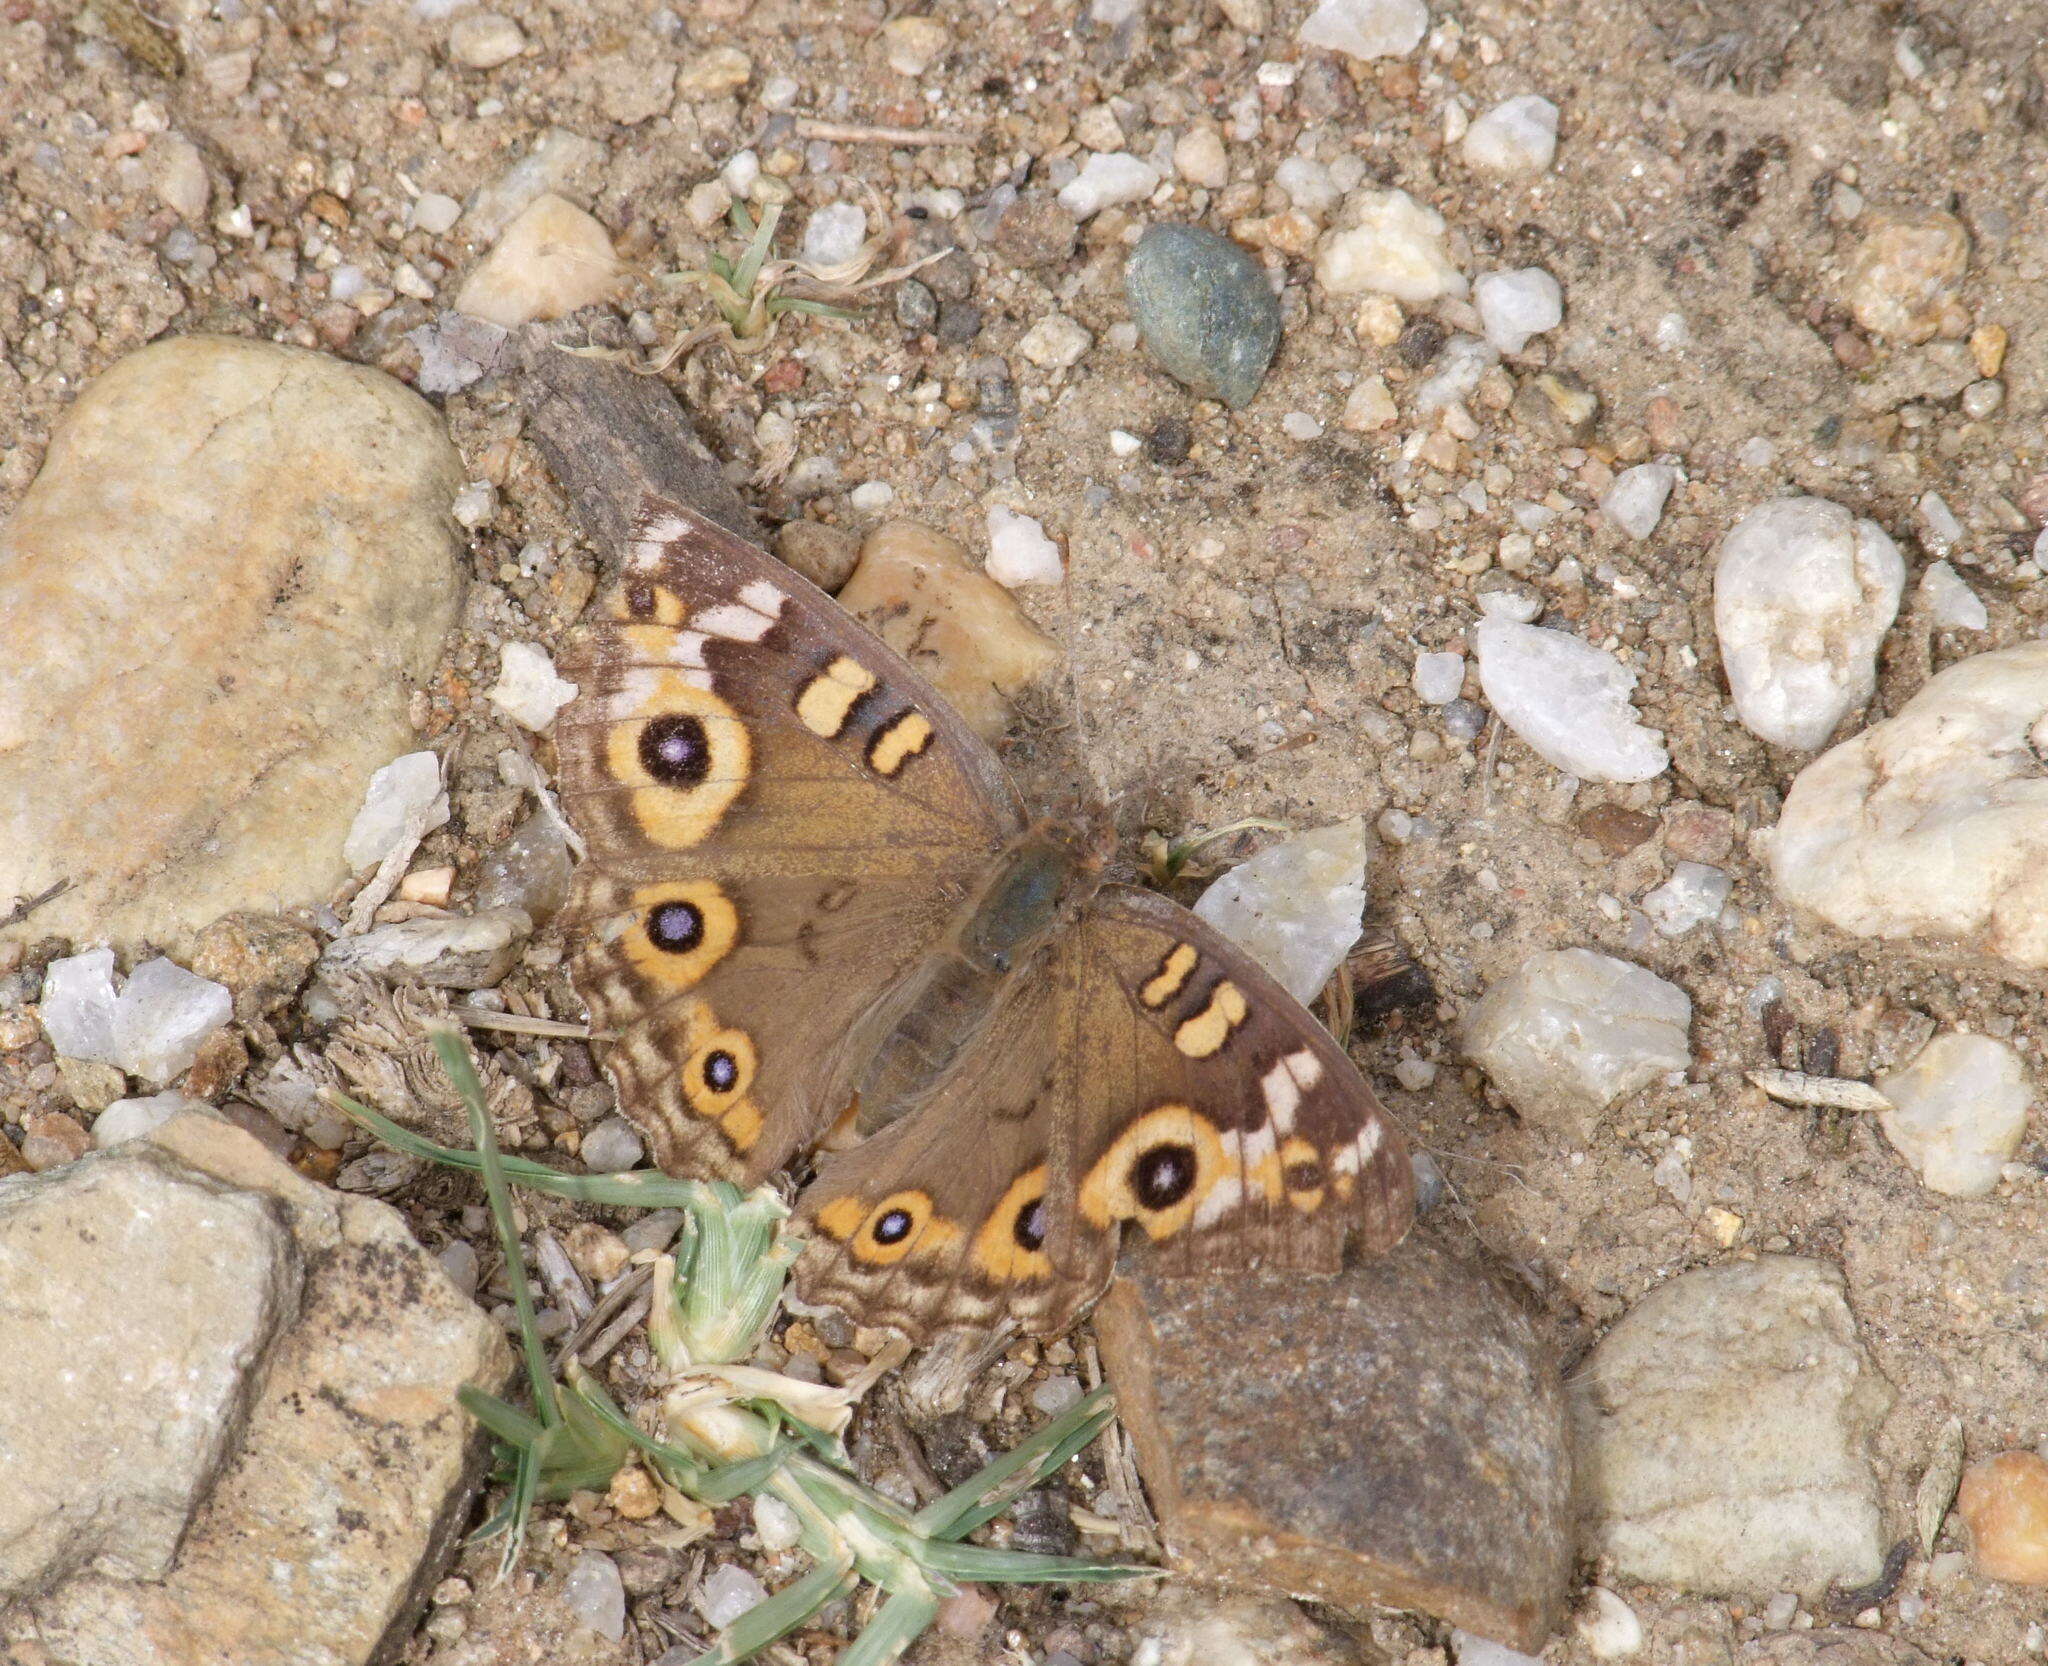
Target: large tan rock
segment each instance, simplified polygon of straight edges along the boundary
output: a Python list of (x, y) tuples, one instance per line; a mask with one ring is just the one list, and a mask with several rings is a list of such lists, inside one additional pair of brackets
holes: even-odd
[(66, 880), (70, 887), (11, 930), (15, 936), (68, 935), (81, 944), (149, 940), (178, 954), (221, 913), (316, 903), (347, 875), (340, 848), (370, 772), (416, 744), (406, 717), (410, 686), (431, 676), (460, 597), (459, 542), (448, 510), (463, 474), (433, 409), (389, 376), (317, 354), (261, 342), (200, 336), (155, 344), (117, 363), (83, 392), (54, 435), (41, 473), (0, 535), (0, 609), (8, 648), (0, 657), (0, 908)]
[[(70, 1355), (93, 1379), (53, 1369), (6, 1381), (7, 1417), (0, 1455), (11, 1488), (33, 1484), (96, 1505), (100, 1517), (6, 1568), (16, 1600), (0, 1614), (0, 1660), (43, 1660), (71, 1666), (366, 1666), (409, 1632), (463, 1525), (474, 1491), (480, 1442), (455, 1393), (465, 1382), (496, 1390), (510, 1371), (509, 1350), (494, 1324), (453, 1285), (391, 1207), (307, 1182), (245, 1133), (207, 1112), (189, 1112), (141, 1138), (39, 1178), (0, 1183), (0, 1200), (28, 1198), (0, 1216), (0, 1254), (36, 1223), (67, 1228), (41, 1232), (43, 1275), (9, 1283), (0, 1312), (0, 1355), (49, 1361)], [(177, 1399), (172, 1368), (190, 1364), (202, 1385), (233, 1379), (207, 1396), (221, 1455), (152, 1452), (145, 1443), (95, 1445), (75, 1424), (109, 1421), (114, 1434)], [(164, 1242), (140, 1251), (126, 1239), (142, 1229), (126, 1206), (139, 1201)], [(94, 1298), (118, 1291), (121, 1305), (103, 1326), (95, 1301), (63, 1295), (73, 1278)], [(146, 1543), (113, 1518), (140, 1507), (155, 1515)], [(6, 1450), (14, 1430), (55, 1432), (63, 1443), (34, 1434), (34, 1450)], [(242, 1234), (209, 1233), (197, 1221), (209, 1211)], [(122, 1358), (120, 1370), (97, 1369), (93, 1349)], [(155, 1306), (156, 1320), (101, 1332)], [(263, 1251), (245, 1263), (237, 1243)]]

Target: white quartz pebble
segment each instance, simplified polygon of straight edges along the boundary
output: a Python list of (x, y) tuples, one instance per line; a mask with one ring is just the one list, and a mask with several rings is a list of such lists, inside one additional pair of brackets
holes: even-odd
[(1776, 745), (1809, 750), (1822, 744), (1849, 711), (1869, 698), (1875, 687), (1877, 652), (1896, 614), (1904, 582), (1904, 561), (1883, 528), (1826, 499), (1804, 496), (1775, 499), (1751, 510), (1721, 539), (1714, 577), (1714, 619), (1720, 650), (1739, 718), (1751, 732)]
[(1919, 588), (1920, 599), (1928, 610), (1928, 616), (1938, 628), (1983, 631), (1989, 626), (1989, 615), (1985, 603), (1945, 559), (1931, 564), (1923, 575)]
[(1157, 168), (1126, 152), (1091, 153), (1079, 174), (1057, 193), (1058, 202), (1078, 219), (1085, 220), (1107, 208), (1145, 199), (1158, 187), (1162, 176)]
[(1640, 541), (1649, 537), (1660, 523), (1669, 496), (1678, 479), (1678, 470), (1669, 464), (1647, 463), (1633, 466), (1620, 472), (1600, 498), (1600, 508), (1607, 520), (1632, 539)]
[(1551, 101), (1535, 94), (1510, 98), (1472, 121), (1463, 138), (1463, 156), (1468, 165), (1490, 172), (1512, 174), (1542, 171), (1550, 166), (1555, 154), (1559, 111)]
[(1556, 278), (1542, 268), (1530, 267), (1485, 273), (1474, 284), (1473, 297), (1488, 341), (1502, 354), (1520, 354), (1531, 337), (1558, 327), (1562, 320), (1562, 290)]
[(1416, 49), (1428, 27), (1428, 11), (1422, 0), (1323, 0), (1300, 28), (1296, 37), (1305, 45), (1331, 49), (1362, 60), (1404, 56)]
[(1058, 583), (1064, 572), (1060, 547), (1043, 529), (1037, 519), (994, 504), (987, 510), (989, 552), (984, 565), (990, 577), (1007, 588), (1034, 583)]
[(1462, 689), (1465, 673), (1465, 656), (1454, 652), (1421, 652), (1416, 657), (1412, 678), (1413, 687), (1426, 704), (1439, 706), (1447, 704), (1458, 697)]
[(501, 651), (499, 678), (487, 695), (495, 706), (523, 727), (537, 732), (548, 727), (559, 712), (577, 693), (577, 685), (560, 677), (546, 651), (535, 645), (521, 642), (508, 642)]
[(1993, 1190), (2024, 1137), (2032, 1093), (2018, 1054), (1992, 1037), (1951, 1032), (1934, 1037), (1905, 1069), (1879, 1076), (1876, 1086), (1892, 1103), (1894, 1109), (1879, 1113), (1879, 1123), (1888, 1140), (1913, 1167), (1929, 1189), (1954, 1197), (1981, 1197)]
[(1425, 305), (1447, 296), (1462, 298), (1468, 291), (1468, 282), (1451, 259), (1445, 245), (1446, 225), (1441, 215), (1419, 203), (1404, 190), (1364, 191), (1354, 197), (1347, 215), (1352, 224), (1325, 237), (1315, 263), (1317, 282), (1332, 295), (1381, 292), (1410, 305)]
[(1628, 698), (1637, 676), (1609, 653), (1563, 631), (1488, 616), (1473, 631), (1483, 693), (1502, 721), (1554, 767), (1586, 780), (1628, 782), (1647, 780), (1661, 773), (1670, 762), (1659, 733), (1640, 724)]
[(1299, 1001), (1311, 1000), (1357, 942), (1362, 929), (1368, 837), (1362, 816), (1275, 843), (1216, 879), (1197, 901), (1193, 911), (1249, 952)]

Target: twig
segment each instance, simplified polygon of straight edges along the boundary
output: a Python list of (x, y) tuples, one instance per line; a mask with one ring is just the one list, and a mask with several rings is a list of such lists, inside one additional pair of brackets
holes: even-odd
[(4, 916), (0, 916), (0, 929), (5, 929), (21, 922), (36, 910), (71, 888), (73, 881), (67, 878), (59, 880), (39, 894), (18, 900)]
[(798, 118), (795, 129), (801, 137), (832, 142), (861, 143), (870, 142), (904, 146), (971, 145), (979, 141), (976, 135), (947, 130), (874, 126), (823, 121), (809, 118)]
[(554, 1037), (577, 1040), (589, 1040), (593, 1032), (587, 1024), (549, 1018), (497, 1011), (470, 1005), (459, 1005), (450, 1007), (450, 1015), (469, 1027), (491, 1031)]

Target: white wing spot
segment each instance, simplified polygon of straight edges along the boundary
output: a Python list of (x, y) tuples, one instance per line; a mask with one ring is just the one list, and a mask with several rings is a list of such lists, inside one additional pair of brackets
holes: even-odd
[(1382, 1144), (1382, 1130), (1378, 1122), (1369, 1122), (1361, 1131), (1355, 1142), (1355, 1148), (1358, 1152), (1361, 1164), (1370, 1161)]
[(653, 519), (642, 530), (641, 536), (645, 541), (663, 544), (683, 538), (692, 530), (689, 523), (677, 517), (664, 515)]
[(1236, 1175), (1227, 1175), (1218, 1179), (1198, 1206), (1193, 1217), (1193, 1225), (1199, 1228), (1210, 1226), (1227, 1213), (1239, 1207), (1244, 1199), (1243, 1181)]
[(756, 580), (745, 585), (740, 592), (740, 600), (746, 606), (773, 619), (778, 617), (787, 599), (786, 594), (765, 580)]
[(701, 611), (692, 617), (691, 624), (700, 631), (708, 635), (741, 642), (759, 642), (775, 624), (774, 616), (744, 605), (722, 604)]
[(1324, 1066), (1311, 1050), (1303, 1049), (1285, 1057), (1282, 1062), (1299, 1088), (1305, 1092), (1313, 1089), (1323, 1079)]
[(643, 538), (633, 544), (627, 565), (635, 570), (651, 569), (660, 565), (664, 555), (664, 547), (651, 539)]
[(1270, 1119), (1270, 1127), (1282, 1134), (1292, 1133), (1295, 1112), (1300, 1102), (1300, 1090), (1296, 1076), (1291, 1068), (1292, 1058), (1282, 1060), (1260, 1078), (1260, 1085)]
[(1242, 1142), (1243, 1164), (1246, 1169), (1253, 1168), (1275, 1153), (1277, 1148), (1276, 1127), (1275, 1123), (1268, 1123), (1245, 1135)]
[(1341, 1174), (1355, 1174), (1360, 1166), (1358, 1149), (1354, 1142), (1339, 1148), (1330, 1158), (1330, 1166), (1333, 1172)]
[(708, 639), (704, 632), (685, 630), (677, 633), (669, 655), (672, 661), (681, 665), (701, 668), (705, 666), (704, 649)]

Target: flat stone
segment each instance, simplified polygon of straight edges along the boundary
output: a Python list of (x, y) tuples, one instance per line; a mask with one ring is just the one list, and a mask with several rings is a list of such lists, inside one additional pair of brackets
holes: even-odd
[(1753, 1595), (1789, 1590), (1815, 1597), (1831, 1583), (1854, 1587), (1876, 1579), (1885, 1558), (1884, 1523), (1868, 1445), (1895, 1396), (1860, 1345), (1839, 1270), (1817, 1260), (1778, 1255), (1687, 1273), (1652, 1290), (1612, 1328), (1574, 1379), (1582, 1547), (1624, 1577), (1708, 1594)]
[(169, 1573), (190, 1514), (218, 1480), (254, 1390), (253, 1375), (292, 1316), (302, 1272), (290, 1233), (264, 1197), (223, 1187), (158, 1150), (132, 1147), (118, 1155), (78, 1160), (44, 1175), (0, 1182), (0, 1338), (0, 1473), (0, 1602), (17, 1600), (84, 1567), (114, 1579), (154, 1581)]
[(530, 321), (555, 319), (608, 298), (619, 278), (619, 266), (608, 232), (593, 216), (555, 193), (545, 193), (532, 200), (464, 281), (455, 302), (459, 312), (509, 330)]
[(914, 521), (883, 522), (863, 543), (859, 565), (839, 593), (838, 600), (915, 666), (974, 730), (990, 741), (1000, 737), (1011, 719), (1011, 699), (1065, 663), (1060, 647), (1031, 621), (1004, 587), (980, 568), (959, 542)]
[[(162, 1196), (202, 1198), (219, 1213), (231, 1204), (281, 1237), (282, 1287), (269, 1345), (237, 1378), (245, 1415), (207, 1420), (230, 1447), (209, 1488), (190, 1499), (190, 1515), (162, 1577), (135, 1577), (118, 1566), (67, 1564), (0, 1617), (0, 1658), (31, 1639), (64, 1666), (188, 1666), (203, 1660), (246, 1666), (366, 1666), (407, 1636), (464, 1528), (479, 1476), (482, 1444), (454, 1396), (463, 1384), (501, 1388), (512, 1363), (500, 1332), (452, 1283), (388, 1205), (324, 1189), (300, 1177), (246, 1134), (209, 1115), (184, 1114), (146, 1138), (82, 1160), (62, 1177), (69, 1186), (98, 1185), (108, 1171), (146, 1177)], [(90, 1413), (92, 1442), (76, 1464), (8, 1462), (9, 1478), (43, 1468), (74, 1492), (90, 1488), (135, 1509), (134, 1467), (104, 1445), (104, 1419), (120, 1397), (81, 1391), (53, 1373), (8, 1391), (10, 1422), (43, 1397)], [(107, 1296), (132, 1283), (135, 1301), (176, 1313), (195, 1307), (171, 1264), (175, 1243), (157, 1227), (125, 1257), (96, 1246), (120, 1271), (79, 1288), (77, 1350), (120, 1333), (103, 1322)], [(248, 1311), (252, 1272), (207, 1240), (189, 1247), (220, 1270), (202, 1287)], [(218, 1365), (217, 1313), (197, 1311), (191, 1357)], [(14, 1306), (0, 1323), (44, 1334), (36, 1348), (54, 1356), (49, 1318)], [(109, 1211), (100, 1221), (117, 1244), (123, 1218)], [(156, 1359), (129, 1358), (128, 1375)]]
[(534, 922), (519, 908), (502, 908), (445, 918), (423, 917), (377, 927), (360, 935), (338, 938), (324, 953), (321, 964), (329, 970), (365, 972), (396, 981), (438, 987), (473, 989), (495, 986), (510, 969)]
[(1300, 1002), (1312, 1001), (1359, 940), (1366, 901), (1365, 879), (1370, 839), (1362, 816), (1277, 842), (1216, 878), (1197, 901), (1193, 911), (1250, 953)]
[(1539, 1649), (1560, 1618), (1572, 1557), (1569, 1515), (1571, 1467), (1563, 1389), (1528, 1314), (1504, 1281), (1468, 1253), (1451, 1249), (1425, 1222), (1396, 1250), (1328, 1279), (1268, 1272), (1211, 1280), (1167, 1280), (1141, 1266), (1119, 1278), (1095, 1314), (1098, 1339), (1173, 1566), (1203, 1579), (1318, 1600), (1359, 1614), (1379, 1605), (1413, 1609), (1527, 1650)]
[(401, 384), (374, 370), (271, 343), (200, 336), (154, 344), (118, 362), (85, 390), (55, 432), (41, 472), (0, 535), (0, 609), (17, 650), (0, 658), (0, 903), (68, 878), (71, 887), (0, 937), (69, 936), (81, 944), (149, 940), (178, 957), (206, 924), (232, 909), (317, 905), (348, 875), (341, 846), (370, 772), (410, 746), (409, 686), (431, 677), (461, 591), (457, 544), (447, 511), (463, 473), (437, 413)]
[(1262, 269), (1246, 250), (1228, 239), (1198, 226), (1163, 223), (1148, 228), (1126, 263), (1123, 282), (1144, 343), (1166, 371), (1199, 397), (1218, 399), (1234, 408), (1243, 408), (1259, 390), (1281, 336), (1281, 308)]

